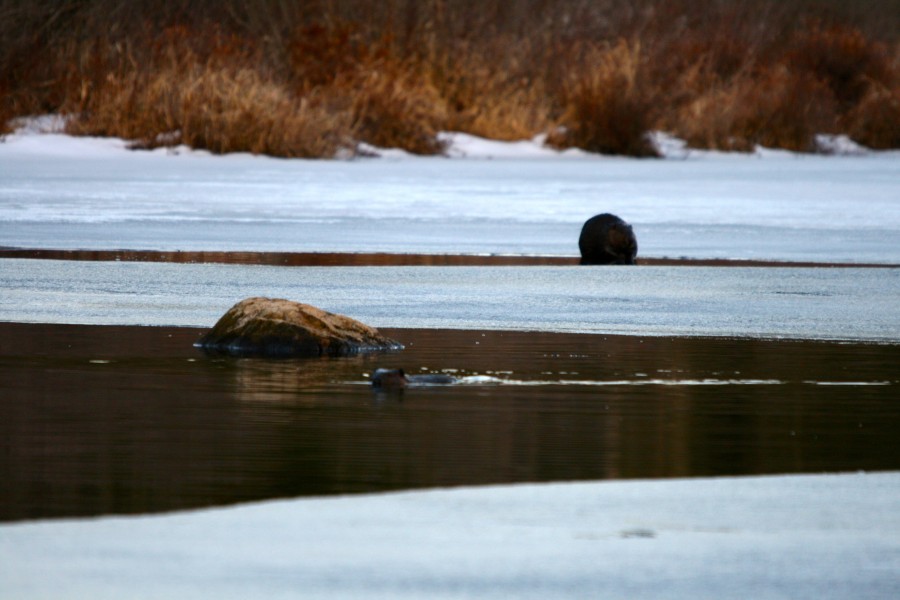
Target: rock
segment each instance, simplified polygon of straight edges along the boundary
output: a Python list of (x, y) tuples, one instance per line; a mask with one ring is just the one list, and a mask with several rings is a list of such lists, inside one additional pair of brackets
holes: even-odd
[(245, 356), (294, 357), (344, 356), (373, 351), (398, 350), (404, 348), (401, 344), (380, 334), (378, 330), (346, 316), (327, 312), (313, 306), (282, 299), (256, 297), (246, 299), (235, 305), (222, 316), (210, 331), (195, 344), (209, 352)]
[(638, 247), (636, 238), (630, 225), (617, 216), (608, 213), (604, 213), (588, 219), (583, 226), (579, 240), (579, 246), (582, 265), (608, 265), (615, 264), (634, 265)]

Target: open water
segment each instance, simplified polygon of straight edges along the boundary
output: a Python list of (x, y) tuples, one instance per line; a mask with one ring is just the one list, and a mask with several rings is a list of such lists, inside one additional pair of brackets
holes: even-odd
[[(272, 498), (495, 483), (900, 469), (896, 440), (900, 438), (900, 346), (891, 344), (694, 337), (634, 336), (471, 330), (388, 329), (384, 332), (407, 345), (401, 352), (342, 359), (270, 360), (208, 357), (192, 346), (204, 329), (188, 328), (0, 323), (0, 521), (177, 510)], [(462, 384), (377, 394), (366, 378), (375, 368), (396, 366), (413, 373), (446, 372), (465, 378)]]

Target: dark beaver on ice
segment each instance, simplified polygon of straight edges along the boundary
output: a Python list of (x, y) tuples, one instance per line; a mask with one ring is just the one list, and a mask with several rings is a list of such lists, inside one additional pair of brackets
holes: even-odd
[(631, 226), (616, 215), (605, 213), (589, 218), (583, 226), (579, 240), (579, 247), (581, 254), (581, 265), (634, 265), (638, 249), (637, 241)]

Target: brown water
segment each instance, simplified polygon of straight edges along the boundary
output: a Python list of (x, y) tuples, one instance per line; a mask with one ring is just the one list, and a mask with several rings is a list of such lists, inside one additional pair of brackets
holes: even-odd
[[(667, 338), (483, 331), (383, 330), (408, 346), (401, 353), (344, 359), (282, 360), (210, 358), (191, 347), (202, 329), (41, 325), (0, 323), (0, 520), (163, 511), (271, 498), (490, 483), (900, 469), (900, 345), (855, 344), (696, 338)], [(411, 373), (448, 371), (469, 379), (462, 385), (408, 389), (402, 393), (375, 394), (364, 375), (381, 366), (401, 366)]]

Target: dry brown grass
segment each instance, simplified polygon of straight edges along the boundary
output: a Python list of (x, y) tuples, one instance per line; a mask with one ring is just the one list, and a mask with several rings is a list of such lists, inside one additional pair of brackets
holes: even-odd
[(133, 147), (144, 148), (182, 144), (216, 153), (243, 152), (288, 157), (313, 157), (332, 156), (343, 148), (352, 147), (354, 135), (352, 114), (346, 110), (336, 110), (315, 91), (299, 96), (291, 93), (285, 85), (252, 66), (252, 54), (245, 51), (242, 40), (211, 33), (212, 41), (206, 41), (204, 56), (196, 53), (184, 42), (191, 32), (179, 28), (165, 31), (148, 45), (150, 56), (138, 58), (133, 50), (127, 49), (102, 63), (113, 62), (113, 68), (96, 66), (97, 58), (83, 58), (81, 84), (60, 108), (72, 116), (67, 129), (74, 134), (115, 136), (134, 141)]
[(573, 146), (592, 152), (607, 154), (621, 154), (640, 157), (657, 156), (657, 152), (646, 137), (653, 124), (652, 113), (655, 103), (652, 92), (643, 76), (643, 57), (640, 45), (621, 40), (612, 47), (589, 48), (584, 63), (572, 77), (563, 94), (564, 113), (561, 128), (551, 136), (551, 143), (561, 147)]
[[(896, 80), (897, 67), (890, 64), (886, 44), (865, 38), (858, 29), (844, 25), (823, 26), (817, 21), (808, 21), (780, 38), (764, 43), (739, 35), (725, 43), (721, 55), (716, 46), (704, 45), (689, 67), (678, 70), (681, 75), (667, 86), (670, 105), (657, 122), (659, 127), (682, 137), (695, 147), (747, 151), (758, 145), (801, 151), (816, 151), (814, 136), (819, 133), (848, 133), (861, 143), (881, 148), (890, 147), (883, 139), (875, 140), (879, 131), (894, 131), (897, 118), (890, 95), (890, 82)], [(689, 53), (684, 47), (698, 47), (689, 34), (679, 47), (680, 61)], [(735, 39), (742, 38), (745, 50), (737, 53)]]
[(360, 139), (379, 147), (400, 148), (416, 154), (435, 154), (443, 151), (443, 145), (438, 140), (437, 135), (446, 121), (446, 106), (436, 89), (411, 69), (405, 69), (401, 66), (387, 66), (359, 71), (347, 85), (353, 89), (351, 104), (354, 121)]
[[(361, 141), (426, 154), (443, 151), (436, 134), (443, 130), (463, 131), (494, 139), (524, 139), (546, 131), (553, 145), (635, 156), (654, 156), (645, 134), (662, 128), (698, 147), (746, 150), (758, 144), (809, 151), (816, 133), (844, 133), (873, 148), (900, 148), (900, 33), (900, 0), (870, 0), (872, 11), (804, 0), (733, 2), (542, 0), (430, 3), (402, 0), (293, 3), (287, 0), (172, 0), (96, 0), (60, 4), (49, 0), (8, 0), (0, 5), (0, 134), (8, 130), (11, 117), (59, 111), (71, 116), (71, 132), (126, 137), (139, 148), (182, 143), (216, 152), (242, 151), (283, 156), (328, 157)], [(882, 19), (871, 18), (875, 9), (885, 13)]]
[(688, 102), (678, 114), (670, 129), (694, 147), (744, 151), (752, 150), (758, 145), (806, 152), (815, 150), (815, 134), (833, 130), (835, 117), (832, 99), (826, 87), (811, 76), (797, 76), (781, 66), (755, 73), (737, 76)]
[[(527, 60), (534, 51), (535, 42), (531, 40), (523, 41), (507, 35), (498, 36), (485, 43), (475, 44), (464, 39), (439, 48), (432, 47), (430, 55), (420, 62), (423, 71), (446, 102), (447, 110), (446, 129), (454, 131), (462, 131), (487, 138), (510, 141), (531, 138), (537, 133), (549, 130), (552, 125), (553, 100), (546, 80), (534, 72), (533, 65)], [(516, 53), (508, 52), (511, 47), (518, 48)]]
[(865, 96), (872, 85), (884, 84), (892, 79), (887, 45), (869, 39), (858, 29), (841, 25), (823, 26), (817, 23), (813, 23), (798, 32), (783, 60), (786, 64), (803, 73), (808, 73), (828, 86), (842, 110), (854, 106)]
[(844, 117), (845, 129), (852, 139), (868, 147), (875, 149), (893, 149), (900, 148), (900, 86), (892, 88), (885, 86), (872, 86), (858, 104), (849, 111)]

